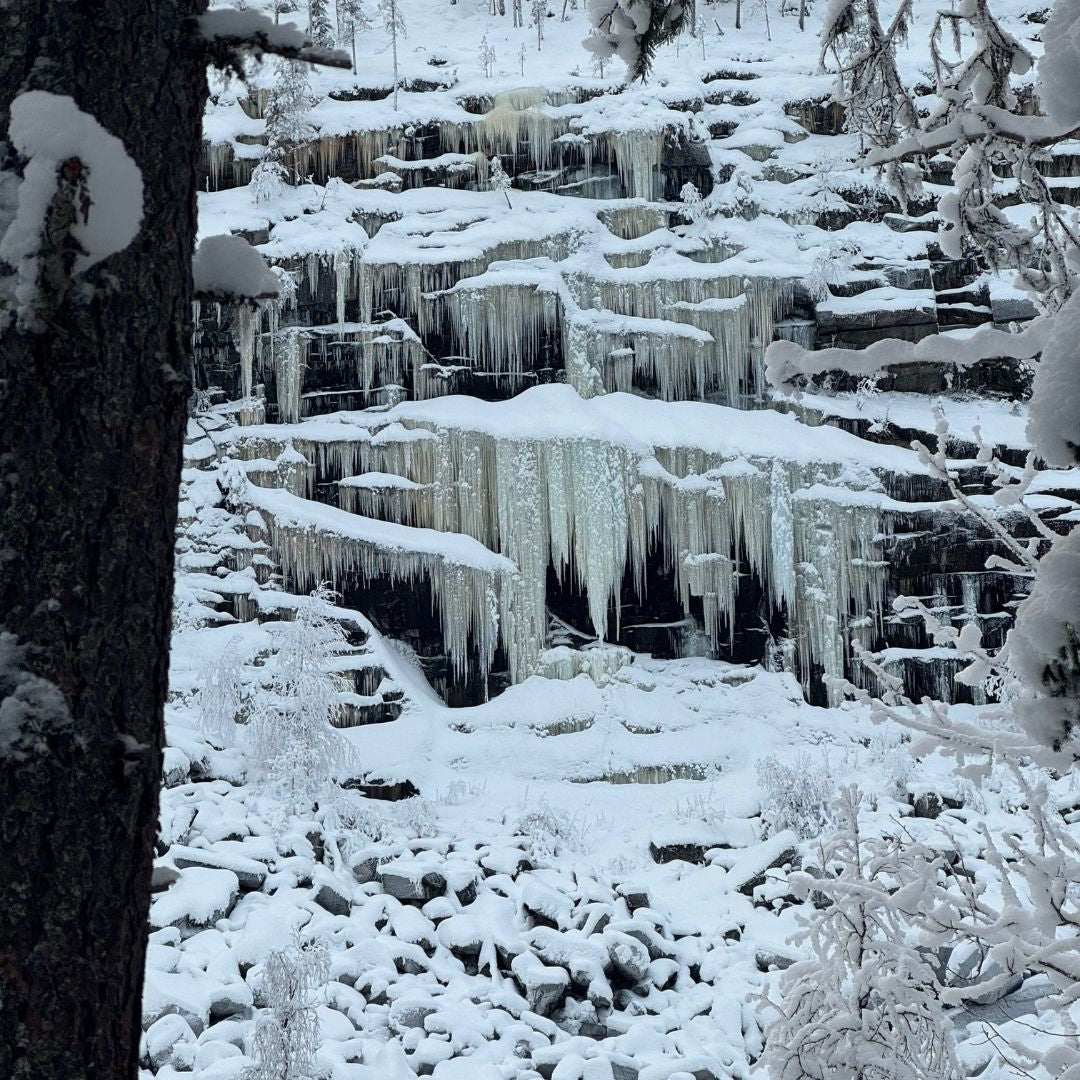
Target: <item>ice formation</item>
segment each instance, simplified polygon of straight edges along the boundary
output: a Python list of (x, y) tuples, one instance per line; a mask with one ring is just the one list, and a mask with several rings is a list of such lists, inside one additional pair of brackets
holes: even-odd
[[(732, 429), (722, 438), (699, 437), (693, 406), (656, 404), (616, 394), (588, 403), (569, 388), (551, 386), (528, 391), (509, 402), (488, 405), (456, 399), (398, 407), (384, 414), (350, 413), (297, 425), (239, 429), (228, 443), (243, 458), (266, 459), (286, 440), (312, 463), (321, 482), (337, 481), (341, 508), (372, 516), (356, 519), (321, 506), (304, 528), (299, 502), (289, 502), (290, 518), (272, 514), (275, 555), (299, 584), (353, 572), (363, 581), (388, 572), (396, 579), (422, 575), (432, 580), (444, 619), (464, 619), (447, 634), (453, 656), (463, 658), (467, 635), (478, 641), (482, 658), (501, 642), (515, 682), (536, 671), (545, 648), (547, 569), (586, 595), (593, 631), (600, 640), (618, 630), (624, 577), (641, 596), (648, 561), (658, 558), (673, 571), (684, 611), (700, 600), (707, 634), (715, 648), (729, 640), (741, 575), (749, 573), (766, 587), (772, 611), (787, 613), (805, 681), (816, 667), (837, 678), (845, 674), (850, 634), (879, 624), (886, 586), (881, 544), (890, 527), (885, 509), (904, 506), (882, 496), (872, 473), (850, 474), (860, 451), (839, 432), (791, 426), (775, 413), (708, 412), (709, 423), (724, 418)], [(476, 550), (505, 556), (482, 586), (450, 583), (411, 550), (392, 566), (370, 554), (361, 532), (376, 517), (443, 536), (451, 547), (462, 534), (479, 543)], [(880, 459), (899, 474), (920, 472), (915, 455), (899, 450)], [(743, 437), (748, 424), (764, 429), (757, 447)], [(267, 514), (266, 494), (254, 491), (254, 507)], [(682, 443), (664, 445), (672, 432), (685, 432)], [(485, 609), (479, 599), (487, 589), (493, 599)]]

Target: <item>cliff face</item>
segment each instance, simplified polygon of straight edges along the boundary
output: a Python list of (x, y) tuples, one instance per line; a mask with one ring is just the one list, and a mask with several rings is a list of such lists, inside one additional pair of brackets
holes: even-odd
[[(983, 568), (993, 544), (985, 524), (959, 507), (906, 446), (933, 437), (937, 404), (950, 416), (950, 455), (973, 459), (976, 425), (1008, 464), (1021, 464), (1027, 368), (1006, 345), (973, 366), (955, 364), (954, 349), (976, 329), (1030, 316), (1035, 309), (971, 260), (947, 260), (937, 248), (932, 196), (903, 210), (869, 173), (852, 168), (859, 151), (824, 78), (801, 59), (809, 39), (783, 18), (771, 42), (754, 29), (705, 34), (660, 57), (653, 83), (626, 88), (609, 78), (583, 77), (566, 58), (578, 24), (549, 18), (542, 53), (474, 70), (462, 49), (481, 16), (432, 13), (451, 25), (446, 49), (420, 44), (395, 98), (377, 55), (362, 59), (360, 76), (318, 74), (290, 164), (306, 184), (243, 188), (253, 165), (278, 155), (272, 72), (216, 96), (207, 113), (201, 231), (238, 230), (258, 245), (286, 281), (286, 296), (255, 314), (204, 305), (196, 334), (198, 378), (244, 425), (215, 443), (248, 462), (249, 479), (325, 505), (265, 514), (272, 557), (288, 586), (305, 590), (326, 577), (389, 634), (409, 640), (448, 702), (475, 702), (540, 670), (556, 622), (571, 625), (579, 636), (674, 658), (694, 651), (795, 672), (811, 702), (838, 702), (834, 678), (864, 679), (850, 655), (853, 636), (915, 691), (955, 696), (949, 661), (930, 647), (920, 624), (892, 615), (892, 599), (914, 591), (959, 624), (975, 618), (1000, 643), (1017, 597), (1009, 580)], [(878, 341), (925, 342), (918, 362), (881, 363), (869, 377), (840, 360), (794, 398), (770, 386), (762, 361), (772, 340), (858, 351)], [(460, 557), (468, 537), (507, 561), (478, 567)], [(405, 527), (364, 536), (353, 515)], [(969, 492), (990, 491), (973, 467), (963, 475)], [(441, 551), (414, 529), (444, 533)]]

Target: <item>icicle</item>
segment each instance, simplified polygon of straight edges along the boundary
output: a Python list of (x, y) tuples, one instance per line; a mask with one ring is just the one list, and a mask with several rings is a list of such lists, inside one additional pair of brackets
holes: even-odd
[(250, 304), (242, 303), (236, 306), (234, 330), (234, 338), (240, 357), (241, 379), (241, 397), (246, 400), (252, 396), (252, 379), (256, 322), (256, 311)]
[(335, 254), (333, 265), (335, 280), (336, 313), (339, 330), (343, 331), (345, 321), (346, 295), (352, 268), (352, 260), (345, 252), (340, 251)]
[(626, 189), (627, 196), (648, 199), (663, 198), (662, 187), (657, 180), (662, 159), (665, 135), (663, 131), (621, 131), (607, 135), (610, 149), (615, 160), (617, 171)]
[(288, 328), (282, 334), (283, 342), (275, 357), (276, 395), (281, 420), (285, 423), (294, 423), (300, 419), (301, 409), (301, 395), (305, 357), (305, 345), (300, 328)]

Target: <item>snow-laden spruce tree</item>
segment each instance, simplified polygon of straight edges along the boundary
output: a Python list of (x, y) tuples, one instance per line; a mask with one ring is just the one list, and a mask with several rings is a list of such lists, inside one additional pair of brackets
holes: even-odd
[(325, 985), (329, 975), (329, 952), (322, 942), (301, 942), (298, 938), (291, 946), (270, 952), (263, 963), (261, 974), (261, 991), (268, 1010), (257, 1022), (253, 1039), (254, 1064), (242, 1072), (243, 1080), (314, 1080), (316, 1073), (315, 1056), (322, 1040), (315, 998)]
[(339, 679), (330, 669), (334, 659), (346, 646), (345, 635), (339, 623), (331, 615), (333, 593), (325, 586), (319, 586), (297, 608), (294, 619), (288, 623), (271, 666), (270, 680), (256, 700), (248, 726), (248, 744), (260, 786), (280, 802), (283, 813), (309, 813), (314, 804), (331, 800), (335, 792), (334, 781), (349, 755), (349, 745), (332, 725), (341, 712)]
[(309, 32), (311, 39), (316, 45), (324, 47), (332, 46), (334, 42), (334, 33), (328, 11), (328, 0), (308, 0)]
[(312, 99), (308, 78), (308, 65), (294, 60), (278, 60), (276, 78), (269, 95), (265, 112), (267, 149), (262, 159), (253, 171), (250, 184), (252, 198), (257, 203), (270, 201), (282, 192), (285, 186), (300, 180), (300, 151), (315, 133), (308, 120)]
[(681, 0), (588, 0), (586, 9), (593, 31), (582, 43), (589, 52), (608, 59), (616, 55), (626, 63), (628, 80), (646, 79), (657, 50), (663, 44), (672, 40), (682, 31), (689, 7)]
[(394, 86), (393, 95), (393, 106), (396, 111), (399, 105), (399, 89), (400, 85), (399, 68), (399, 38), (407, 37), (407, 29), (399, 0), (378, 0), (377, 9), (378, 18), (384, 30), (390, 37), (392, 56)]
[[(863, 150), (889, 148), (920, 127), (912, 95), (901, 80), (897, 64), (896, 46), (907, 41), (912, 17), (912, 0), (901, 0), (886, 28), (883, 24), (877, 0), (830, 0), (825, 12), (821, 31), (819, 63), (823, 69), (833, 71), (838, 78), (834, 98), (844, 105), (846, 126), (864, 142)], [(918, 175), (914, 169), (899, 162), (889, 161), (882, 167), (903, 205), (918, 191)]]
[(916, 845), (864, 835), (860, 825), (860, 794), (852, 787), (840, 799), (841, 829), (821, 846), (819, 874), (800, 872), (788, 877), (793, 893), (804, 900), (813, 897), (815, 909), (794, 941), (808, 947), (810, 956), (791, 965), (779, 978), (779, 1001), (763, 998), (760, 1005), (768, 1023), (761, 1063), (772, 1080), (954, 1080), (960, 1075), (953, 1054), (950, 1025), (944, 1013), (934, 971), (912, 941), (911, 918), (934, 901), (940, 860)]

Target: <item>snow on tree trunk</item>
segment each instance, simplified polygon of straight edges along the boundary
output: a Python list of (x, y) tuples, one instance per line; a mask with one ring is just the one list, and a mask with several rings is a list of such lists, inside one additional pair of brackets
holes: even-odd
[[(195, 184), (205, 93), (205, 57), (191, 47), (191, 23), (204, 5), (195, 0), (79, 5), (19, 1), (5, 5), (0, 53), (0, 114), (7, 120), (18, 95), (37, 90), (68, 100), (67, 112), (103, 129), (119, 144), (101, 161), (99, 142), (44, 171), (27, 165), (23, 195), (43, 210), (33, 237), (39, 264), (35, 278), (40, 324), (0, 330), (0, 460), (0, 551), (0, 828), (5, 858), (0, 893), (0, 1076), (23, 1079), (136, 1076), (152, 849), (157, 826), (172, 589), (173, 542), (190, 365)], [(121, 221), (111, 219), (101, 181), (127, 161), (142, 180), (142, 216), (135, 234), (121, 236)], [(100, 262), (80, 268), (75, 243), (93, 241), (74, 226), (81, 193), (91, 198), (85, 225), (115, 242)], [(13, 298), (5, 292), (0, 302), (9, 317)]]

